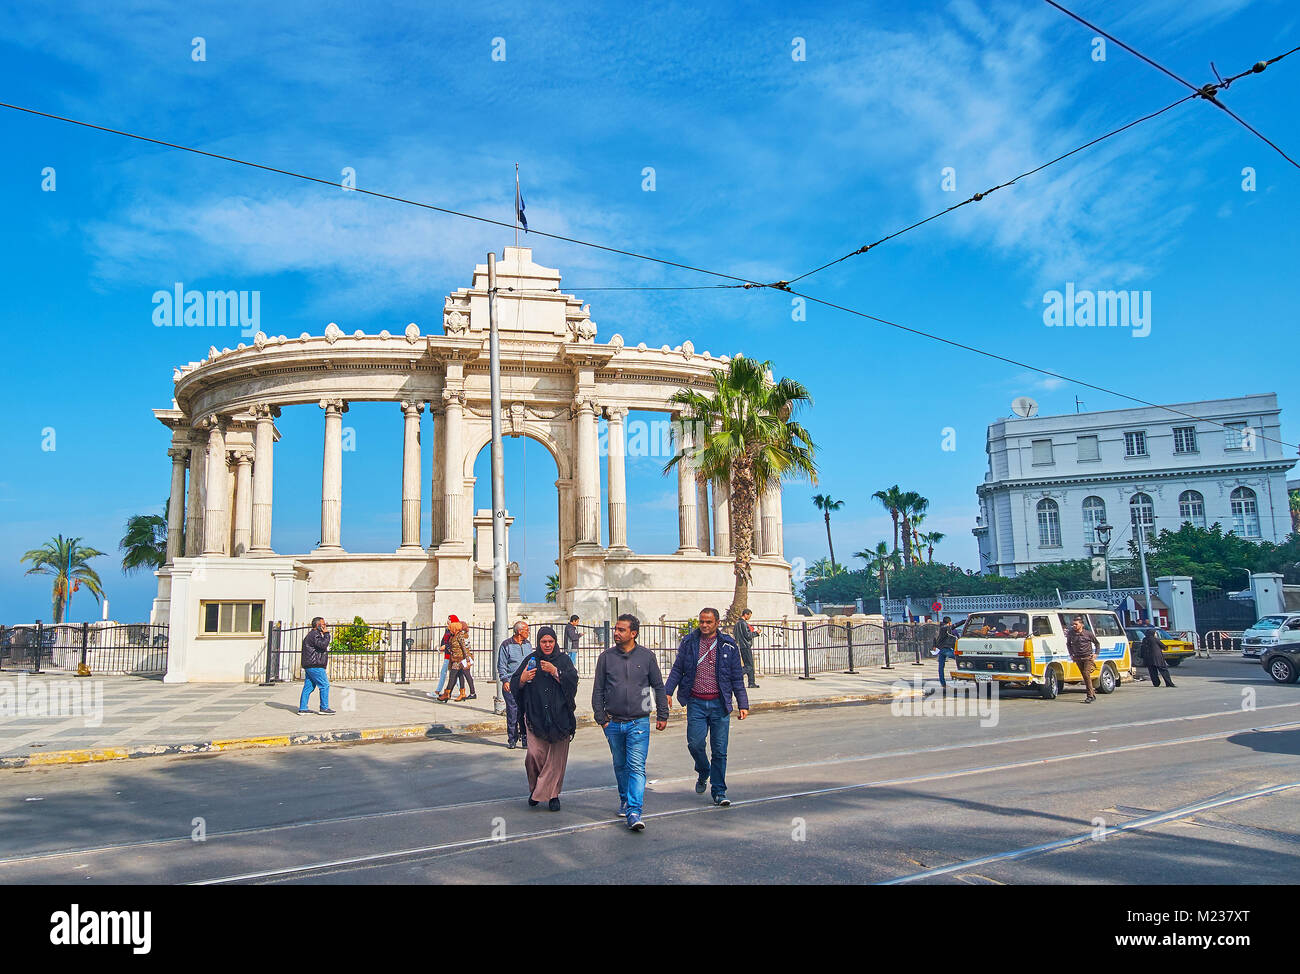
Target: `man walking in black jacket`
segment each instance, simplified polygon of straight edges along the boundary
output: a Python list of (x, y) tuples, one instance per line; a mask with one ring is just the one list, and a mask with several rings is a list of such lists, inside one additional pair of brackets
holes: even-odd
[(645, 771), (649, 738), (649, 711), (656, 709), (656, 730), (661, 731), (667, 726), (668, 703), (661, 674), (654, 653), (636, 643), (640, 622), (634, 615), (619, 615), (613, 633), (615, 646), (603, 651), (597, 659), (592, 698), (593, 715), (604, 731), (611, 751), (620, 800), (619, 815), (625, 817), (629, 830), (644, 831), (645, 825), (641, 818), (646, 778)]
[(1174, 687), (1170, 678), (1169, 669), (1163, 653), (1163, 644), (1158, 634), (1158, 630), (1153, 625), (1146, 633), (1140, 645), (1140, 650), (1153, 687), (1161, 686), (1160, 679), (1162, 675), (1165, 687)]
[(335, 713), (329, 706), (329, 692), (330, 686), (327, 675), (328, 655), (330, 636), (323, 617), (315, 617), (312, 621), (312, 627), (303, 639), (301, 653), (301, 664), (304, 674), (304, 684), (300, 699), (299, 715), (311, 714), (309, 707), (311, 694), (316, 687), (320, 689), (320, 714), (331, 715)]
[(759, 688), (755, 681), (756, 673), (753, 654), (753, 644), (758, 628), (751, 626), (752, 609), (746, 608), (734, 627), (733, 634), (744, 670), (748, 688)]

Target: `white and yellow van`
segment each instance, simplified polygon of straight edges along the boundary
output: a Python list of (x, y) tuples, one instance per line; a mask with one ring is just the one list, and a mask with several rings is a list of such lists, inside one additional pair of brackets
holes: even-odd
[(1090, 629), (1098, 640), (1097, 667), (1093, 675), (1094, 686), (1098, 693), (1109, 694), (1121, 683), (1121, 676), (1128, 674), (1131, 667), (1129, 644), (1125, 630), (1114, 612), (1095, 609), (1018, 609), (977, 612), (969, 616), (955, 646), (956, 668), (948, 674), (954, 678), (1036, 689), (1044, 699), (1055, 699), (1065, 684), (1082, 684), (1082, 676), (1066, 649), (1066, 633), (1076, 617), (1083, 617), (1085, 629)]

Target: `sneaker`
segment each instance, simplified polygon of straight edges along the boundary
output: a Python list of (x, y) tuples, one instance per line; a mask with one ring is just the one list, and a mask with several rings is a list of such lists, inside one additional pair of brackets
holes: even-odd
[(477, 695), (475, 694), (470, 694), (467, 698), (467, 700), (473, 700), (477, 699)]
[(730, 800), (724, 796), (715, 796), (713, 799), (713, 804), (722, 807), (729, 807), (731, 804)]
[(332, 715), (337, 714), (335, 710), (327, 708), (323, 708), (318, 712), (322, 715)]
[(300, 710), (296, 712), (299, 716), (308, 715), (312, 713), (310, 710)]
[(516, 749), (518, 745), (516, 741), (509, 741), (507, 745), (508, 749)]
[(703, 794), (708, 787), (709, 779), (708, 775), (702, 775), (697, 778), (695, 786), (695, 792), (698, 794)]
[(627, 803), (621, 800), (618, 812), (618, 816), (621, 818), (625, 818), (629, 813), (629, 809)]
[(548, 809), (552, 812), (557, 812), (561, 810), (561, 804), (559, 798), (557, 797), (549, 800)]
[(629, 830), (640, 832), (645, 831), (645, 825), (638, 813), (633, 812), (629, 812), (626, 817), (627, 823)]

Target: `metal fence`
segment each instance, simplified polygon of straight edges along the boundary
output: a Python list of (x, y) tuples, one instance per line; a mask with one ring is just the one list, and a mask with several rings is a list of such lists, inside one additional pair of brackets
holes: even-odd
[[(855, 673), (860, 668), (924, 662), (930, 651), (939, 626), (930, 623), (850, 624), (804, 622), (797, 625), (758, 622), (753, 649), (758, 674), (811, 678), (820, 673)], [(329, 626), (332, 637), (327, 675), (331, 680), (389, 682), (444, 681), (443, 626), (412, 627), (402, 623), (358, 626), (343, 623)], [(281, 627), (277, 622), (270, 631), (265, 676), (267, 682), (302, 680), (301, 646), (310, 626)], [(684, 637), (690, 630), (688, 621), (665, 621), (641, 624), (637, 642), (654, 653), (665, 676)], [(496, 654), (491, 626), (471, 626), (469, 630), (475, 682), (497, 683)], [(591, 679), (600, 653), (611, 644), (609, 624), (579, 626), (581, 637), (576, 660), (580, 678)], [(552, 625), (563, 646), (563, 623), (531, 624), (530, 641), (534, 646), (541, 626)]]
[(1207, 657), (1213, 654), (1222, 654), (1241, 655), (1243, 647), (1242, 640), (1244, 631), (1210, 630), (1199, 637), (1198, 655)]
[(46, 625), (39, 621), (33, 625), (0, 626), (0, 668), (25, 668), (37, 673), (45, 669), (74, 671), (83, 663), (94, 674), (156, 676), (166, 672), (169, 628), (164, 625), (101, 623), (91, 623)]

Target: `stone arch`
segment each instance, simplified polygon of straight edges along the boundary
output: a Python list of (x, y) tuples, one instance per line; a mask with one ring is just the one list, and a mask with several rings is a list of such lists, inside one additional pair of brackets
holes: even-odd
[[(568, 420), (556, 420), (550, 421), (525, 421), (519, 434), (505, 433), (506, 438), (516, 435), (535, 440), (545, 447), (555, 462), (559, 480), (566, 481), (572, 479), (572, 455), (560, 442), (561, 438), (556, 436), (555, 424), (562, 421), (567, 428)], [(466, 448), (462, 463), (462, 474), (465, 479), (473, 478), (474, 462), (484, 447), (490, 444), (491, 432), (490, 420), (476, 420), (471, 424), (467, 424)]]

